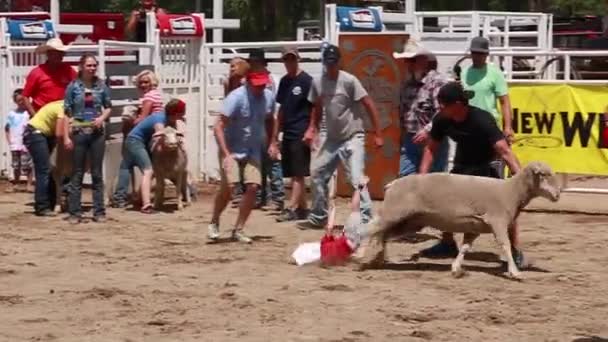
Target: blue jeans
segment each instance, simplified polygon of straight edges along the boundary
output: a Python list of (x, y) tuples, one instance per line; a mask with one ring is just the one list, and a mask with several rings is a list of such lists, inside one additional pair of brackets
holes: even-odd
[[(403, 177), (409, 175), (418, 173), (425, 144), (416, 144), (412, 141), (415, 135), (414, 133), (406, 133), (402, 135), (401, 141), (400, 154), (399, 177)], [(448, 152), (449, 146), (447, 137), (440, 145), (440, 146), (434, 157), (434, 160), (430, 172), (445, 172), (447, 167), (448, 159)]]
[(34, 208), (37, 215), (45, 211), (53, 211), (56, 204), (56, 186), (51, 174), (50, 156), (55, 146), (55, 141), (54, 137), (48, 137), (41, 133), (36, 133), (34, 129), (29, 126), (25, 129), (24, 136), (24, 143), (28, 150), (32, 158), (34, 164), (35, 180)]
[[(272, 160), (267, 152), (267, 147), (262, 152), (262, 183), (256, 194), (258, 204), (259, 203), (267, 203), (269, 199), (274, 203), (279, 204), (283, 204), (285, 197), (283, 177), (282, 166), (280, 160)], [(270, 182), (267, 181), (270, 177)]]
[(132, 168), (136, 166), (142, 171), (151, 169), (152, 165), (149, 153), (144, 142), (135, 138), (127, 137), (125, 143), (125, 147), (123, 159), (120, 165), (119, 176), (117, 186), (112, 199), (114, 203), (126, 203), (128, 196), (128, 189), (130, 178)]
[[(319, 150), (311, 165), (311, 172), (313, 191), (314, 194), (311, 212), (309, 216), (309, 221), (314, 224), (321, 224), (327, 220), (328, 192), (328, 184), (331, 177), (336, 170), (340, 161), (343, 166), (349, 183), (355, 188), (364, 174), (365, 162), (365, 137), (364, 133), (358, 133), (348, 140), (340, 142), (332, 141), (326, 138), (322, 142)], [(368, 223), (372, 217), (372, 203), (369, 193), (367, 189), (360, 192), (360, 210), (362, 223)]]
[(85, 163), (88, 156), (91, 163), (91, 171), (93, 198), (94, 216), (101, 216), (105, 215), (104, 197), (103, 168), (103, 162), (105, 150), (105, 135), (103, 130), (97, 130), (88, 134), (84, 132), (75, 131), (73, 135), (74, 150), (73, 155), (73, 171), (70, 186), (68, 200), (69, 207), (68, 209), (70, 216), (82, 216), (81, 204), (82, 186), (83, 177), (85, 172)]

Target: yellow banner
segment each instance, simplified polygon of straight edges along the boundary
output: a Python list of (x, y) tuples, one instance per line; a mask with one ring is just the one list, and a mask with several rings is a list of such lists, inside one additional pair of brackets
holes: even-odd
[(515, 132), (515, 141), (513, 149), (522, 164), (534, 161), (543, 161), (549, 164), (555, 172), (596, 175), (608, 175), (608, 114), (608, 87), (603, 85), (579, 85), (515, 84), (510, 86), (510, 98), (513, 110), (513, 128)]

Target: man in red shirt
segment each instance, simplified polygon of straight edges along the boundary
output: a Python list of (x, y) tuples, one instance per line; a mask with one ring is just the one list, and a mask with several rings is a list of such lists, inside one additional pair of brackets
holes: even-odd
[(25, 104), (30, 116), (34, 116), (39, 109), (48, 103), (63, 99), (68, 84), (77, 77), (77, 72), (68, 64), (62, 61), (67, 49), (59, 38), (51, 38), (45, 44), (38, 47), (35, 51), (40, 54), (45, 53), (47, 57), (47, 62), (36, 67), (29, 73), (26, 79), (26, 83), (22, 94), (26, 100)]

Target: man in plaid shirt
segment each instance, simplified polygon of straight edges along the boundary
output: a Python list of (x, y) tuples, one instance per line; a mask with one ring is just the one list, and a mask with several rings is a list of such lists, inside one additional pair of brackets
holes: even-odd
[[(404, 59), (410, 76), (401, 85), (399, 110), (402, 132), (400, 152), (400, 162), (399, 177), (417, 173), (422, 157), (422, 152), (430, 132), (432, 119), (439, 111), (439, 105), (437, 101), (437, 94), (442, 86), (448, 81), (436, 71), (437, 63), (435, 56), (414, 40), (410, 39), (405, 45), (403, 53), (394, 53), (395, 59)], [(445, 171), (448, 157), (448, 142), (446, 138), (442, 143), (432, 167), (431, 172), (440, 172)]]

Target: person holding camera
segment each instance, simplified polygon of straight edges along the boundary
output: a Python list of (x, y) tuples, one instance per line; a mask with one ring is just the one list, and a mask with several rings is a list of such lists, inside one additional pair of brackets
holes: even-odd
[(139, 7), (132, 11), (131, 15), (127, 23), (126, 30), (128, 35), (133, 35), (136, 42), (146, 42), (146, 19), (147, 13), (166, 14), (165, 10), (157, 6), (156, 0), (139, 0)]

